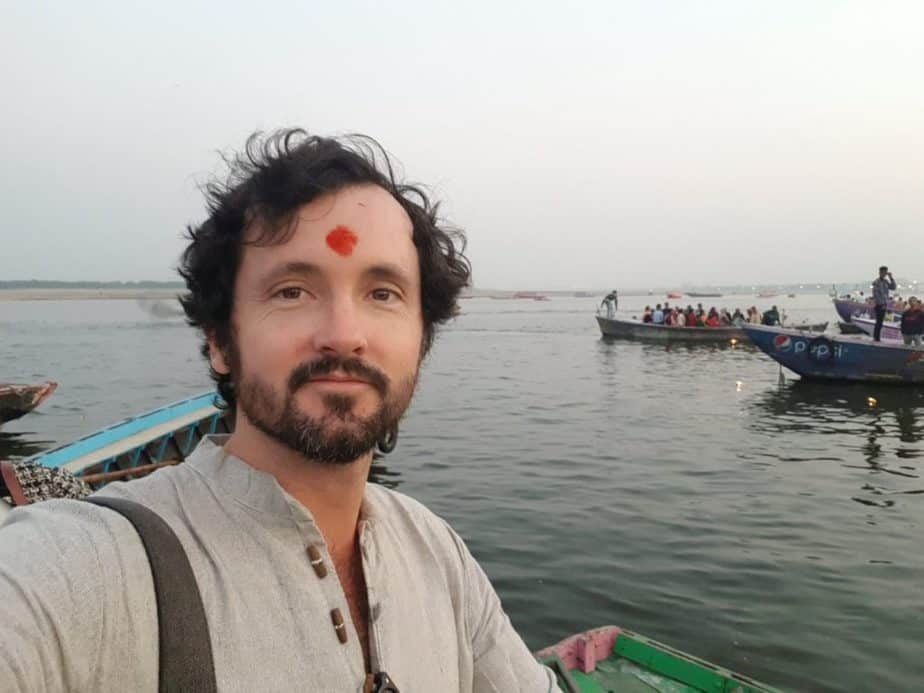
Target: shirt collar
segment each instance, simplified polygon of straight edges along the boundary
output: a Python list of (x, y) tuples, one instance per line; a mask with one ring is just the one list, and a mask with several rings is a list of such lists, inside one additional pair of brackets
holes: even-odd
[[(315, 525), (311, 512), (284, 490), (271, 474), (257, 470), (241, 459), (226, 452), (223, 447), (230, 435), (206, 435), (186, 463), (191, 465), (204, 476), (222, 488), (225, 493), (255, 511), (294, 519), (297, 523)], [(360, 512), (360, 525), (371, 522), (380, 516), (377, 494), (367, 482)]]

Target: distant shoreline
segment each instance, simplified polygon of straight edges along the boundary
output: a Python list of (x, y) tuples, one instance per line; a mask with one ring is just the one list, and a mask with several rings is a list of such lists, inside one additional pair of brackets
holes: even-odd
[[(101, 287), (99, 288), (0, 288), (0, 302), (92, 300), (171, 300), (186, 292), (185, 287), (162, 288), (123, 288)], [(522, 293), (540, 293), (546, 297), (555, 298), (577, 297), (599, 299), (606, 293), (602, 291), (581, 291), (552, 290), (537, 292), (530, 291)], [(517, 292), (504, 290), (476, 290), (463, 294), (460, 299), (480, 299), (478, 298), (514, 299)], [(663, 297), (663, 292), (652, 294), (640, 291), (621, 291), (620, 295), (626, 297), (651, 296), (652, 300)], [(800, 290), (799, 294), (817, 294), (826, 292), (817, 290)], [(753, 295), (753, 291), (741, 293), (727, 293), (724, 295)], [(785, 289), (780, 291), (780, 295), (784, 295)]]
[(113, 288), (85, 289), (51, 289), (29, 288), (31, 289), (0, 289), (0, 302), (23, 301), (99, 300), (106, 300), (173, 299), (185, 291), (181, 288), (145, 289), (117, 289)]

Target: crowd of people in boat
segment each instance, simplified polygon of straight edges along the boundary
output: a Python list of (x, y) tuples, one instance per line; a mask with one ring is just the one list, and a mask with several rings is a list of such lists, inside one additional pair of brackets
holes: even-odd
[(713, 306), (707, 311), (700, 302), (695, 309), (689, 304), (685, 309), (681, 306), (671, 306), (666, 302), (663, 306), (657, 303), (653, 310), (650, 306), (646, 306), (642, 318), (643, 322), (675, 327), (702, 327), (709, 328), (741, 326), (743, 324), (782, 325), (783, 319), (776, 305), (763, 313), (753, 305), (744, 313), (737, 307), (732, 314), (726, 308), (718, 309)]

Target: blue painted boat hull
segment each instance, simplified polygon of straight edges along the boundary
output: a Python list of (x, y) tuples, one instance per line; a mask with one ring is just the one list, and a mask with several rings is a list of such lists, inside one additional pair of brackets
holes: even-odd
[[(65, 445), (13, 463), (10, 473), (14, 475), (24, 500), (16, 498), (7, 485), (3, 471), (0, 467), (0, 511), (5, 497), (11, 497), (14, 504), (59, 497), (79, 497), (107, 483), (141, 477), (162, 467), (182, 462), (197, 446), (205, 436), (232, 433), (235, 419), (211, 391), (127, 419)], [(397, 485), (387, 467), (379, 462), (385, 452), (374, 451), (369, 480), (392, 489)], [(74, 486), (71, 482), (84, 484), (84, 492)]]
[(217, 407), (215, 392), (208, 392), (125, 420), (56, 449), (39, 454), (27, 460), (49, 468), (66, 470), (78, 476), (125, 471), (144, 466), (185, 459), (203, 437), (210, 434), (231, 432), (231, 422), (226, 409)]
[(821, 335), (806, 335), (796, 330), (782, 328), (746, 325), (742, 329), (758, 348), (783, 366), (805, 378), (917, 385), (924, 384), (924, 349), (910, 347), (899, 344), (875, 343), (864, 337)]

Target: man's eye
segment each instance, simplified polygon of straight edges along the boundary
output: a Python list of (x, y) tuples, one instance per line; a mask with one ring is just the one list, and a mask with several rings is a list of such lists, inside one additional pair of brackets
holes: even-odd
[(289, 300), (296, 300), (300, 298), (304, 293), (303, 289), (296, 287), (288, 287), (281, 289), (277, 292), (277, 296)]
[(373, 299), (377, 301), (388, 301), (395, 297), (396, 297), (396, 293), (389, 289), (383, 289), (379, 289), (373, 290), (372, 295)]

